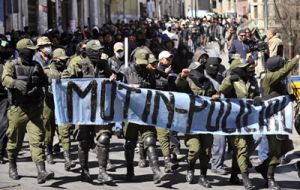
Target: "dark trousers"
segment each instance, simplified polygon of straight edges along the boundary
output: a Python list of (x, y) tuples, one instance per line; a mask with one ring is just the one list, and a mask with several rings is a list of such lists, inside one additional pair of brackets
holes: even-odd
[(8, 126), (7, 115), (8, 99), (6, 98), (0, 98), (0, 157), (3, 157), (4, 155), (7, 143), (7, 139), (6, 132)]

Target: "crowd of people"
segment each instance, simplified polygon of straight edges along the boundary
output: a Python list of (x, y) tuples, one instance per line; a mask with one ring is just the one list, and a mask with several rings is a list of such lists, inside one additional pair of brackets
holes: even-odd
[[(72, 33), (49, 30), (40, 37), (27, 29), (0, 36), (0, 67), (2, 78), (0, 88), (0, 163), (5, 164), (4, 156), (8, 158), (9, 166), (9, 178), (16, 180), (20, 178), (17, 169), (18, 152), (21, 150), (25, 132), (28, 136), (32, 161), (37, 164), (37, 183), (42, 183), (54, 177), (54, 173), (46, 171), (45, 162), (53, 165), (53, 138), (58, 132), (65, 161), (65, 170), (69, 171), (77, 165), (70, 157), (71, 130), (78, 142), (78, 157), (81, 170), (81, 181), (92, 182), (88, 166), (90, 149), (95, 148), (99, 165), (98, 179), (102, 184), (114, 181), (107, 171), (110, 163), (109, 158), (110, 139), (114, 133), (125, 139), (124, 148), (127, 171), (126, 178), (130, 181), (134, 179), (134, 155), (137, 143), (139, 146), (139, 167), (146, 167), (148, 158), (153, 174), (153, 183), (159, 183), (175, 171), (178, 166), (179, 147), (170, 140), (176, 138), (176, 132), (163, 128), (137, 124), (129, 122), (118, 124), (97, 125), (90, 127), (83, 125), (73, 125), (56, 126), (54, 113), (55, 109), (51, 82), (67, 78), (106, 78), (111, 81), (120, 81), (136, 88), (145, 88), (186, 93), (210, 97), (213, 101), (222, 98), (244, 98), (253, 99), (254, 106), (261, 106), (264, 100), (283, 95), (289, 95), (285, 78), (299, 62), (299, 55), (288, 61), (283, 58), (283, 44), (275, 30), (268, 30), (265, 44), (258, 47), (259, 36), (253, 30), (246, 28), (237, 31), (238, 23), (233, 19), (218, 17), (174, 20), (166, 22), (149, 20), (124, 23), (106, 24), (101, 28), (95, 27), (90, 30), (86, 27)], [(207, 134), (185, 134), (185, 144), (188, 150), (186, 182), (194, 183), (195, 179), (194, 174), (196, 162), (200, 159), (200, 175), (198, 183), (208, 189), (211, 185), (207, 178), (207, 172), (210, 161), (212, 172), (221, 175), (231, 174), (229, 181), (233, 184), (242, 185), (248, 190), (253, 189), (254, 185), (248, 176), (251, 165), (249, 158), (259, 141), (259, 154), (260, 164), (254, 169), (264, 177), (268, 189), (280, 189), (274, 178), (276, 166), (280, 164), (282, 158), (287, 151), (288, 136), (261, 135), (258, 140), (251, 135), (237, 135), (227, 136)], [(266, 56), (265, 75), (259, 85), (255, 76), (255, 69), (258, 51), (263, 51)], [(224, 156), (227, 143), (232, 151), (232, 165), (230, 170), (224, 166)], [(164, 159), (164, 172), (160, 169), (155, 141), (159, 142)], [(222, 62), (220, 52), (228, 53), (230, 68), (226, 69)], [(125, 48), (129, 49), (129, 64), (125, 66)], [(124, 38), (128, 38), (128, 47), (124, 47)], [(122, 131), (113, 132), (113, 128), (118, 128)], [(300, 162), (295, 165), (300, 169)], [(242, 175), (242, 180), (239, 179), (238, 174)]]

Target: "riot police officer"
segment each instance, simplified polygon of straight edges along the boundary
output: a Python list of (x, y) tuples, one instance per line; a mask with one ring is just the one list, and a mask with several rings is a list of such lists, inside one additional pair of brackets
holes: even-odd
[[(127, 179), (131, 181), (134, 176), (134, 165), (133, 165), (135, 149), (138, 138), (138, 134), (140, 133), (144, 143), (144, 147), (150, 163), (153, 173), (153, 179), (154, 183), (160, 183), (164, 179), (165, 175), (161, 171), (158, 162), (158, 158), (155, 147), (156, 143), (155, 131), (156, 133), (155, 127), (146, 125), (141, 125), (133, 123), (128, 123), (128, 125), (125, 125), (124, 131), (124, 135), (126, 140), (124, 148), (125, 148), (125, 156), (127, 167)], [(157, 65), (157, 61), (152, 53), (146, 48), (145, 49), (143, 46), (136, 49), (133, 56), (134, 62), (127, 67), (123, 66), (121, 67), (120, 72), (124, 74), (125, 82), (131, 85), (146, 88), (155, 89), (156, 85), (155, 74)]]
[[(258, 96), (258, 90), (254, 90), (258, 87), (257, 82), (255, 83), (253, 75), (254, 71), (254, 67), (248, 63), (244, 63), (242, 58), (235, 58), (231, 63), (230, 68), (231, 71), (230, 75), (225, 78), (222, 83), (220, 88), (220, 92), (227, 98), (248, 98), (252, 99)], [(246, 135), (230, 135), (229, 138), (229, 142), (233, 148), (233, 153), (231, 175), (230, 182), (233, 184), (240, 184), (240, 181), (238, 177), (238, 173), (241, 172), (243, 182), (245, 189), (249, 190), (254, 188), (249, 178), (249, 169), (250, 165), (249, 156), (249, 141)]]
[[(267, 100), (281, 95), (289, 95), (286, 82), (286, 76), (295, 68), (299, 61), (300, 56), (298, 55), (291, 60), (286, 64), (284, 64), (284, 60), (279, 56), (274, 56), (268, 59), (266, 65), (268, 70), (261, 82), (262, 86), (261, 85), (262, 91), (263, 99)], [(269, 146), (269, 151), (268, 158), (263, 162), (261, 170), (259, 171), (267, 181), (269, 189), (276, 190), (281, 190), (280, 186), (276, 182), (274, 177), (276, 168), (280, 163), (280, 157), (283, 156), (285, 150), (284, 146), (287, 142), (287, 138), (281, 138), (276, 135), (267, 135)]]
[[(47, 89), (45, 95), (44, 105), (43, 112), (43, 120), (46, 132), (45, 136), (45, 140), (46, 150), (45, 148), (46, 158), (48, 163), (53, 163), (52, 153), (52, 149), (53, 139), (56, 128), (54, 114), (54, 102), (52, 90), (51, 85), (52, 79), (61, 79), (61, 74), (66, 68), (66, 64), (69, 57), (66, 54), (65, 49), (58, 48), (53, 51), (53, 59), (51, 64), (44, 67), (44, 71), (48, 78), (50, 84)], [(76, 165), (70, 158), (70, 135), (69, 133), (71, 125), (64, 125), (58, 127), (59, 134), (64, 152), (65, 164), (65, 170), (68, 171)]]
[(25, 131), (27, 131), (29, 138), (29, 142), (32, 159), (36, 164), (38, 174), (37, 179), (37, 183), (43, 183), (54, 176), (54, 172), (47, 172), (45, 168), (43, 145), (44, 139), (44, 130), (42, 116), (42, 108), (43, 96), (44, 96), (42, 88), (47, 86), (47, 78), (41, 66), (36, 62), (32, 61), (33, 55), (36, 48), (30, 39), (21, 39), (16, 45), (19, 55), (18, 59), (9, 60), (5, 65), (2, 77), (3, 82), (2, 83), (9, 91), (11, 98), (11, 105), (8, 111), (9, 126), (7, 130), (7, 135), (8, 139), (7, 150), (9, 162), (9, 177), (15, 180), (19, 179), (19, 174), (18, 176), (16, 161), (18, 153), (22, 146)]
[[(78, 130), (77, 139), (79, 141), (78, 148), (78, 155), (81, 167), (81, 181), (92, 181), (89, 171), (88, 164), (88, 155), (89, 149), (93, 146), (94, 142), (94, 136), (96, 133), (97, 147), (97, 155), (99, 166), (99, 172), (97, 180), (103, 183), (108, 183), (113, 181), (112, 177), (107, 174), (106, 170), (108, 161), (109, 153), (109, 148), (112, 129), (112, 125), (97, 125), (93, 126), (83, 125), (75, 126)], [(86, 44), (82, 44), (80, 52), (85, 52), (83, 56), (83, 54), (73, 57), (70, 62), (67, 69), (63, 73), (63, 78), (87, 78), (104, 77), (114, 79), (115, 76), (111, 74), (109, 66), (107, 62), (108, 56), (100, 50), (103, 48), (103, 47), (98, 40), (89, 40)]]

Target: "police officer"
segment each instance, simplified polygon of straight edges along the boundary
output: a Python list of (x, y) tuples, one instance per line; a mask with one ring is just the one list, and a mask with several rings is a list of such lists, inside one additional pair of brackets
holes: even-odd
[[(47, 89), (45, 95), (44, 105), (43, 112), (43, 119), (46, 132), (45, 136), (45, 140), (46, 150), (45, 150), (47, 162), (51, 164), (55, 162), (53, 162), (52, 153), (52, 149), (53, 139), (56, 128), (54, 114), (54, 103), (52, 90), (51, 85), (52, 79), (61, 79), (61, 74), (66, 68), (66, 64), (69, 57), (66, 54), (65, 50), (60, 48), (56, 48), (53, 53), (53, 59), (51, 64), (44, 67), (44, 71), (48, 78), (49, 84), (50, 84)], [(65, 170), (68, 171), (76, 165), (70, 158), (70, 135), (69, 133), (71, 125), (64, 125), (58, 127), (59, 134), (64, 152), (65, 166)]]
[[(161, 90), (171, 91), (175, 91), (176, 89), (175, 84), (176, 74), (172, 71), (172, 67), (171, 63), (174, 56), (170, 53), (167, 51), (161, 51), (158, 57), (159, 58), (159, 62), (157, 70), (159, 72), (156, 76), (156, 89)], [(168, 173), (172, 172), (176, 169), (177, 165), (173, 162), (171, 160), (171, 147), (170, 143), (171, 133), (169, 129), (165, 128), (156, 127), (157, 137), (159, 142), (161, 146), (162, 153), (164, 157), (165, 168), (165, 172)]]
[[(144, 142), (144, 147), (147, 153), (149, 160), (153, 173), (153, 179), (154, 183), (158, 183), (163, 180), (165, 176), (160, 170), (158, 162), (158, 157), (155, 148), (156, 142), (155, 131), (155, 127), (146, 125), (141, 125), (132, 123), (128, 123), (128, 125), (125, 125), (124, 131), (124, 135), (126, 140), (124, 148), (125, 148), (125, 156), (127, 167), (127, 179), (131, 181), (134, 176), (134, 165), (133, 165), (135, 149), (138, 138), (139, 132)], [(146, 88), (155, 89), (156, 86), (155, 75), (157, 65), (157, 61), (152, 53), (148, 50), (143, 47), (139, 47), (141, 48), (137, 48), (133, 56), (134, 62), (127, 67), (123, 66), (120, 71), (124, 74), (125, 78), (125, 82), (135, 87), (141, 87)]]
[[(7, 109), (9, 104), (7, 90), (2, 86), (4, 85), (0, 84), (0, 119), (1, 117), (0, 124), (0, 164), (5, 164), (4, 158), (5, 154), (6, 144), (7, 146), (7, 140), (6, 131), (8, 126), (7, 115)], [(5, 36), (0, 35), (0, 75), (2, 76), (5, 60), (10, 59), (13, 53), (13, 49), (9, 47), (9, 44)]]
[[(109, 154), (109, 148), (112, 129), (112, 125), (102, 125), (92, 126), (84, 125), (76, 126), (78, 130), (77, 139), (79, 141), (78, 148), (78, 155), (81, 167), (81, 180), (89, 182), (92, 181), (89, 171), (88, 164), (88, 155), (89, 149), (93, 146), (94, 142), (94, 136), (96, 133), (97, 147), (97, 155), (99, 166), (99, 172), (97, 180), (102, 183), (108, 183), (113, 181), (112, 177), (107, 174), (106, 170)], [(107, 60), (108, 56), (102, 52), (101, 53), (102, 46), (98, 40), (89, 40), (86, 45), (82, 45), (81, 48), (82, 48), (81, 52), (84, 52), (83, 49), (86, 49), (86, 57), (79, 55), (72, 58), (69, 64), (67, 69), (64, 71), (63, 76), (65, 78), (85, 78), (104, 77), (116, 80), (116, 76), (111, 74)]]
[[(250, 72), (252, 75), (254, 68), (248, 63), (244, 63), (241, 58), (235, 58), (231, 63), (230, 68), (231, 72), (230, 75), (225, 78), (222, 83), (220, 88), (220, 92), (227, 98), (254, 98), (259, 95), (256, 90), (252, 89), (256, 88), (252, 81), (249, 80), (250, 78), (253, 79), (249, 74)], [(245, 189), (249, 190), (254, 188), (249, 178), (249, 172), (248, 170), (250, 166), (249, 155), (249, 144), (245, 135), (233, 135), (229, 137), (229, 142), (233, 148), (233, 153), (231, 175), (230, 182), (233, 184), (240, 184), (240, 179), (239, 181), (238, 174), (240, 170), (243, 182)]]
[(36, 48), (30, 39), (24, 39), (17, 42), (16, 47), (19, 52), (19, 58), (6, 62), (2, 77), (2, 85), (8, 88), (11, 96), (11, 105), (8, 111), (9, 126), (7, 130), (8, 141), (7, 148), (9, 163), (9, 177), (15, 180), (19, 179), (19, 174), (18, 176), (16, 161), (18, 153), (22, 146), (25, 131), (27, 131), (29, 138), (30, 150), (32, 159), (36, 164), (38, 174), (37, 179), (37, 183), (43, 183), (54, 176), (54, 172), (47, 172), (45, 168), (43, 145), (44, 139), (44, 130), (42, 116), (42, 103), (44, 94), (42, 88), (47, 86), (47, 78), (43, 71), (42, 67), (36, 62), (32, 61), (33, 55)]
[[(300, 56), (296, 55), (295, 57), (286, 64), (284, 64), (284, 60), (279, 56), (274, 56), (268, 59), (266, 65), (268, 70), (261, 82), (262, 86), (261, 85), (262, 91), (263, 99), (266, 100), (279, 96), (284, 95), (289, 95), (286, 80), (286, 76), (295, 68), (299, 61)], [(268, 184), (268, 188), (273, 190), (277, 190), (281, 189), (279, 185), (275, 181), (274, 177), (276, 166), (280, 164), (280, 158), (284, 153), (284, 145), (286, 141), (279, 138), (275, 135), (267, 135), (269, 146), (269, 150), (268, 159), (264, 161), (263, 166), (266, 167), (260, 171), (266, 180), (267, 179)]]
[[(188, 183), (193, 183), (194, 176), (195, 164), (198, 158), (200, 159), (200, 168), (201, 172), (198, 183), (199, 184), (206, 188), (211, 188), (211, 184), (207, 181), (207, 174), (208, 164), (210, 159), (211, 149), (213, 141), (213, 136), (210, 134), (186, 134), (186, 145), (188, 148), (188, 168), (187, 172), (186, 179)], [(185, 92), (191, 91), (194, 95), (207, 96), (212, 97), (213, 101), (219, 99), (219, 96), (213, 86), (210, 80), (204, 76), (204, 72), (200, 64), (192, 64), (189, 68), (183, 69), (180, 75), (177, 77), (176, 82), (177, 85), (182, 87), (186, 85), (185, 89), (190, 89)]]

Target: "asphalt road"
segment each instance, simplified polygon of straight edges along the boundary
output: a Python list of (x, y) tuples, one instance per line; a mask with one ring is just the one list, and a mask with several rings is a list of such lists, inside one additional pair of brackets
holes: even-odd
[[(110, 157), (112, 163), (116, 165), (115, 171), (109, 172), (115, 180), (115, 183), (108, 185), (102, 185), (97, 183), (98, 165), (95, 153), (94, 154), (91, 150), (89, 159), (90, 173), (95, 180), (91, 184), (79, 181), (80, 169), (77, 159), (77, 165), (72, 171), (68, 172), (64, 171), (64, 166), (62, 153), (55, 156), (55, 165), (47, 165), (47, 169), (55, 172), (55, 178), (43, 184), (37, 184), (36, 175), (37, 175), (35, 165), (31, 160), (27, 139), (25, 139), (24, 146), (19, 155), (18, 166), (19, 175), (21, 175), (21, 179), (16, 181), (12, 180), (8, 177), (8, 162), (4, 165), (0, 165), (0, 189), (25, 190), (41, 189), (45, 190), (56, 189), (70, 189), (74, 190), (78, 189), (92, 190), (102, 188), (100, 189), (144, 190), (167, 189), (185, 189), (194, 190), (205, 189), (196, 183), (194, 184), (187, 184), (185, 181), (185, 177), (187, 165), (185, 159), (183, 158), (178, 169), (174, 174), (170, 175), (168, 180), (156, 185), (152, 180), (152, 172), (150, 168), (140, 168), (137, 166), (135, 168), (136, 179), (132, 182), (127, 182), (125, 177), (126, 171), (123, 147), (124, 139), (118, 139), (114, 136), (112, 139)], [(291, 136), (294, 142), (295, 150), (289, 153), (290, 162), (284, 165), (280, 165), (276, 173), (276, 178), (281, 186), (285, 189), (300, 189), (300, 178), (298, 177), (294, 163), (300, 159), (300, 138), (297, 134)], [(224, 176), (213, 174), (208, 170), (208, 177), (212, 185), (213, 189), (223, 189), (234, 190), (243, 189), (243, 186), (233, 186), (228, 181), (229, 175)], [(262, 189), (264, 185), (264, 181), (260, 175), (258, 175), (253, 168), (250, 171), (250, 177), (257, 189)], [(76, 152), (77, 148), (77, 143), (73, 141), (72, 146), (73, 158), (77, 158)], [(187, 153), (186, 147), (184, 145), (182, 139), (181, 154), (183, 155)], [(227, 166), (231, 166), (230, 154), (229, 156), (228, 154), (225, 163)], [(196, 182), (197, 182), (200, 172), (198, 168), (195, 172)], [(163, 166), (163, 162), (160, 150), (158, 150), (160, 154), (160, 165)], [(136, 166), (138, 161), (138, 154), (135, 155)], [(257, 158), (255, 152), (251, 157), (251, 159)]]

